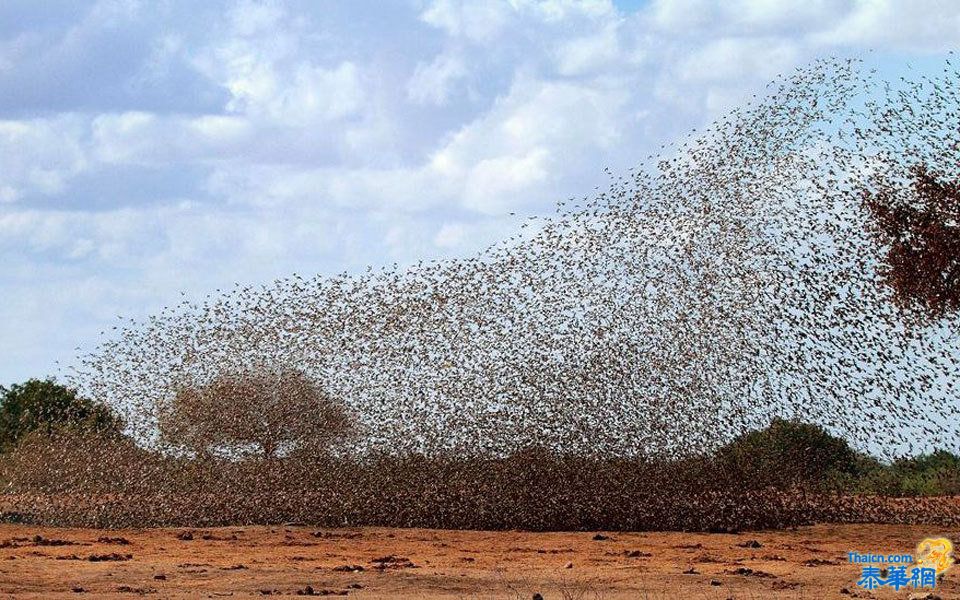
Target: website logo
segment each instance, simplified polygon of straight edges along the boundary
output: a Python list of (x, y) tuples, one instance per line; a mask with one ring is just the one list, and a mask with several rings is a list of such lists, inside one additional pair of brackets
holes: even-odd
[(887, 587), (899, 590), (903, 588), (912, 587), (917, 589), (934, 588), (942, 577), (954, 564), (953, 545), (948, 538), (927, 538), (919, 543), (914, 554), (888, 553), (864, 553), (853, 551), (848, 552), (848, 559), (850, 563), (861, 565), (862, 570), (857, 585), (862, 588), (870, 590)]

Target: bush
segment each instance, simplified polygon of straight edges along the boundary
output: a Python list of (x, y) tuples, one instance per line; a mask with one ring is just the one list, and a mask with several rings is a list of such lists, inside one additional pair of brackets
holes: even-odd
[(746, 432), (718, 450), (717, 458), (727, 471), (744, 480), (767, 483), (779, 487), (803, 484), (817, 484), (845, 475), (855, 475), (868, 459), (855, 453), (845, 440), (830, 434), (820, 426), (797, 421), (775, 418), (766, 429)]
[(858, 485), (858, 491), (888, 496), (927, 496), (960, 495), (960, 457), (944, 450), (940, 450), (929, 454), (901, 459), (864, 475)]
[(43, 380), (31, 379), (22, 384), (16, 384), (8, 388), (0, 387), (0, 451), (8, 451), (17, 445), (24, 437), (33, 432), (50, 433), (59, 428), (73, 428), (106, 433), (118, 433), (122, 427), (120, 420), (105, 406), (80, 397), (73, 390), (58, 384), (51, 379)]

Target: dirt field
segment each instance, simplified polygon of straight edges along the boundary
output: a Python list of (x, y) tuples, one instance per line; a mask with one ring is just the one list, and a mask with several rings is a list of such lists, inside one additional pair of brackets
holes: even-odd
[[(650, 598), (718, 599), (735, 598), (907, 598), (914, 590), (867, 592), (855, 587), (860, 568), (847, 562), (846, 551), (911, 553), (919, 539), (942, 534), (957, 540), (958, 532), (911, 526), (869, 525), (817, 526), (793, 530), (728, 534), (652, 533), (541, 533), (379, 529), (323, 530), (299, 526), (129, 530), (62, 529), (23, 525), (0, 525), (0, 598), (36, 599), (149, 595), (156, 598), (259, 597), (270, 595), (346, 595), (351, 598), (532, 598), (538, 592), (545, 598)], [(947, 574), (935, 592), (943, 599), (960, 597), (959, 566)]]

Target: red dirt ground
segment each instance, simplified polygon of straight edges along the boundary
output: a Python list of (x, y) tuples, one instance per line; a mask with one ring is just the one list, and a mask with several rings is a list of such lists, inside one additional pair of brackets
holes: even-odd
[[(95, 530), (0, 524), (0, 598), (129, 598), (139, 594), (159, 598), (257, 598), (273, 595), (346, 595), (351, 598), (531, 598), (538, 592), (545, 598), (659, 599), (796, 598), (908, 598), (915, 590), (868, 592), (855, 587), (861, 569), (847, 562), (846, 552), (910, 553), (924, 537), (947, 536), (957, 540), (959, 531), (936, 531), (924, 526), (882, 525), (821, 525), (790, 530), (726, 534), (684, 533), (605, 533), (606, 539), (594, 539), (595, 533), (486, 532), (372, 528), (332, 530), (293, 526), (189, 529)], [(944, 598), (960, 598), (960, 566), (945, 574), (935, 593)]]

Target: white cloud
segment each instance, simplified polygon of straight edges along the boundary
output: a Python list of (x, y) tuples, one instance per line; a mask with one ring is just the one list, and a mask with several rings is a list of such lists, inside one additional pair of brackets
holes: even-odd
[(716, 3), (710, 0), (654, 0), (648, 10), (651, 21), (654, 25), (667, 31), (680, 33), (706, 26), (712, 23), (719, 24), (718, 15), (721, 9)]
[(610, 23), (602, 30), (592, 35), (582, 36), (562, 43), (557, 50), (558, 72), (563, 75), (579, 75), (599, 70), (604, 70), (612, 65), (620, 65), (620, 47), (617, 35), (617, 28), (614, 23)]
[(252, 0), (242, 0), (236, 4), (229, 13), (228, 18), (232, 32), (236, 35), (247, 37), (259, 34), (272, 34), (285, 16), (285, 12), (276, 1), (257, 2)]
[(521, 156), (503, 156), (481, 160), (472, 167), (465, 183), (463, 203), (467, 208), (489, 214), (504, 214), (507, 210), (525, 204), (517, 199), (536, 184), (544, 182), (551, 173), (550, 153), (542, 148), (536, 148)]
[(605, 0), (434, 1), (407, 5), (346, 4), (337, 11), (316, 3), (218, 0), (202, 5), (167, 1), (158, 5), (113, 0), (76, 10), (43, 27), (20, 18), (0, 41), (0, 291), (5, 297), (36, 298), (55, 289), (72, 300), (50, 306), (56, 336), (26, 303), (5, 305), (0, 336), (52, 337), (50, 348), (0, 350), (0, 377), (32, 375), (85, 336), (104, 312), (140, 313), (170, 299), (181, 287), (195, 292), (236, 280), (267, 280), (292, 272), (329, 272), (381, 262), (466, 254), (516, 231), (518, 223), (507, 214), (547, 212), (555, 201), (588, 193), (603, 180), (604, 165), (620, 171), (762, 87), (767, 79), (819, 55), (876, 46), (885, 51), (920, 53), (960, 44), (960, 5), (930, 0), (916, 2), (824, 0), (791, 3), (772, 0), (658, 0), (628, 16)]
[(345, 62), (329, 69), (308, 63), (299, 64), (288, 73), (280, 73), (270, 64), (259, 62), (248, 56), (232, 62), (229, 72), (223, 80), (233, 97), (226, 107), (232, 112), (267, 119), (289, 125), (304, 125), (319, 121), (342, 119), (357, 113), (361, 107), (364, 96), (357, 67), (353, 63)]
[(461, 223), (444, 223), (434, 237), (434, 244), (443, 248), (456, 248), (462, 243), (466, 235), (466, 227)]
[(536, 80), (520, 77), (488, 113), (460, 130), (449, 143), (432, 157), (431, 168), (458, 189), (455, 195), (466, 208), (485, 214), (504, 214), (512, 208), (529, 208), (559, 199), (548, 195), (559, 192), (554, 184), (565, 181), (570, 172), (581, 173), (576, 161), (615, 145), (626, 117), (627, 99), (621, 88), (615, 84), (592, 85)]
[(619, 14), (610, 0), (545, 0), (541, 1), (531, 0), (526, 0), (522, 3), (525, 7), (531, 8), (546, 20), (554, 22), (575, 17), (584, 17), (595, 20), (619, 19)]
[(9, 185), (4, 186), (0, 187), (0, 203), (8, 203), (13, 202), (20, 198), (21, 194), (18, 190), (13, 187)]
[(685, 79), (700, 82), (723, 82), (728, 81), (739, 82), (748, 76), (770, 79), (797, 64), (801, 57), (801, 51), (795, 42), (778, 38), (721, 38), (708, 43), (692, 53), (679, 64), (679, 74)]
[(423, 21), (435, 27), (445, 30), (448, 35), (455, 37), (464, 37), (474, 42), (489, 42), (496, 38), (507, 25), (515, 6), (506, 2), (464, 2), (457, 0), (437, 0), (420, 15)]
[(825, 45), (851, 45), (858, 46), (869, 45), (889, 49), (893, 48), (924, 51), (945, 51), (955, 48), (960, 41), (960, 4), (935, 0), (914, 0), (909, 2), (888, 0), (874, 2), (860, 1), (855, 4), (855, 8), (844, 13), (811, 36), (814, 42)]
[(356, 64), (350, 61), (331, 61), (313, 50), (314, 37), (302, 20), (292, 17), (277, 2), (265, 3), (241, 2), (230, 13), (226, 35), (198, 52), (194, 63), (201, 72), (227, 89), (231, 96), (225, 108), (230, 112), (289, 125), (304, 126), (318, 121), (335, 120), (355, 115), (361, 108), (365, 97), (360, 72)]
[(441, 105), (446, 103), (454, 85), (467, 74), (467, 69), (460, 57), (442, 53), (429, 63), (420, 62), (417, 67), (407, 86), (407, 95), (414, 103)]
[(4, 191), (3, 196), (6, 201), (11, 201), (27, 193), (54, 194), (62, 192), (70, 178), (83, 170), (87, 162), (84, 144), (83, 121), (72, 114), (56, 117), (14, 121), (0, 121), (0, 186)]
[(652, 24), (659, 29), (684, 36), (694, 33), (701, 37), (712, 35), (723, 36), (734, 34), (749, 36), (766, 36), (777, 32), (785, 37), (796, 37), (810, 31), (832, 26), (835, 21), (857, 7), (871, 2), (854, 2), (850, 0), (811, 0), (803, 2), (786, 2), (779, 0), (729, 0), (721, 3), (711, 0), (655, 0), (647, 12)]

